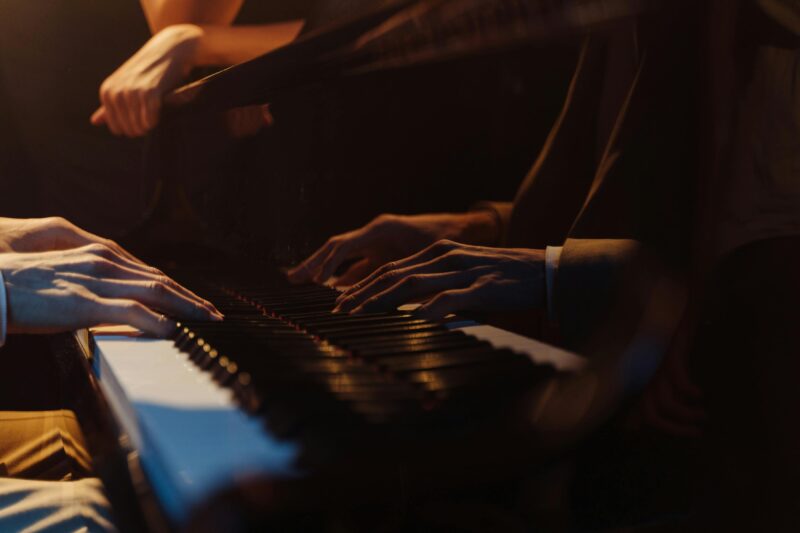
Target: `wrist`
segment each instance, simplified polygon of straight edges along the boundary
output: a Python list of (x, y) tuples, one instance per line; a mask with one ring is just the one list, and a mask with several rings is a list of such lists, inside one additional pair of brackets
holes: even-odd
[(172, 25), (165, 28), (159, 33), (163, 38), (170, 42), (173, 50), (182, 50), (187, 69), (190, 70), (195, 67), (205, 65), (208, 52), (205, 48), (204, 44), (205, 40), (205, 31), (203, 27), (198, 25), (185, 23)]
[(496, 245), (499, 241), (500, 225), (497, 216), (489, 210), (485, 209), (482, 209), (461, 214), (462, 224), (461, 237), (460, 241), (468, 244), (490, 246)]

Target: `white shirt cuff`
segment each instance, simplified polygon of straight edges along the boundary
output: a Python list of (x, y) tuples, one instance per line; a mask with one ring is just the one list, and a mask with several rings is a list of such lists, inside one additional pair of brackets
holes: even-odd
[(8, 312), (6, 288), (4, 278), (2, 273), (0, 270), (0, 348), (5, 344), (7, 331), (8, 317)]
[(559, 246), (547, 246), (545, 252), (545, 274), (546, 296), (547, 315), (550, 322), (557, 322), (557, 316), (555, 302), (555, 280), (563, 247)]

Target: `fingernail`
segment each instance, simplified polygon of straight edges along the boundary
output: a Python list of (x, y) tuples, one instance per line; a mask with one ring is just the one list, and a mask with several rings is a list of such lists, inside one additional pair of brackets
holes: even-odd
[(206, 315), (213, 320), (222, 320), (223, 316), (219, 311), (215, 309), (211, 310), (210, 309), (206, 309)]
[(341, 313), (341, 307), (337, 305), (332, 311), (333, 314), (336, 314)]

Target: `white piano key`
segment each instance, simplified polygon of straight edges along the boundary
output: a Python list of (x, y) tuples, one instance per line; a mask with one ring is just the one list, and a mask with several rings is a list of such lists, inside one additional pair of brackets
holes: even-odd
[(95, 370), (118, 420), (131, 439), (140, 458), (140, 462), (167, 514), (179, 525), (191, 509), (217, 490), (249, 476), (262, 475), (284, 478), (299, 475), (300, 471), (294, 466), (299, 450), (294, 443), (277, 440), (266, 431), (261, 420), (246, 414), (237, 407), (229, 392), (215, 383), (195, 366), (169, 341), (117, 336), (95, 336), (94, 360)]

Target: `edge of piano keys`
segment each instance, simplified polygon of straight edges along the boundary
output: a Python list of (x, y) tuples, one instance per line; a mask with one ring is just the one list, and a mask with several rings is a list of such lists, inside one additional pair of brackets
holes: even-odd
[[(144, 341), (153, 346), (169, 347), (174, 361), (185, 357), (168, 341), (141, 338), (111, 329), (91, 334), (85, 330), (76, 335), (90, 361), (102, 390), (124, 435), (130, 440), (130, 450), (136, 453), (140, 465), (151, 489), (156, 495), (162, 510), (173, 523), (180, 524), (188, 517), (194, 507), (216, 491), (241, 480), (249, 474), (270, 474), (269, 469), (261, 470), (245, 467), (243, 462), (225, 463), (235, 454), (218, 454), (222, 461), (210, 466), (202, 461), (190, 465), (188, 469), (211, 470), (184, 476), (168, 474), (172, 469), (165, 467), (164, 447), (174, 447), (159, 429), (164, 422), (148, 417), (147, 412), (137, 416), (130, 394), (141, 395), (142, 391), (131, 391), (118, 382), (113, 363), (109, 364), (107, 351), (116, 344), (142, 346)], [(537, 364), (548, 364), (560, 371), (571, 372), (579, 370), (585, 366), (585, 359), (575, 354), (533, 339), (498, 328), (454, 317), (447, 322), (448, 329), (459, 330), (491, 343), (498, 348), (508, 348), (526, 355)], [(221, 434), (206, 422), (201, 429), (210, 435)], [(231, 401), (230, 414), (235, 418), (244, 416)], [(271, 438), (259, 424), (256, 433), (265, 438)], [(287, 460), (284, 466), (288, 466), (292, 461)], [(245, 431), (253, 431), (252, 425)]]
[[(262, 427), (260, 421), (249, 418), (232, 402), (221, 401), (230, 393), (215, 386), (210, 379), (202, 377), (196, 382), (210, 394), (202, 398), (179, 399), (173, 391), (160, 396), (141, 375), (126, 374), (129, 382), (125, 387), (117, 377), (121, 368), (131, 371), (130, 360), (148, 358), (139, 349), (145, 346), (159, 349), (147, 351), (154, 357), (140, 363), (159, 361), (175, 368), (190, 365), (182, 360), (186, 357), (176, 349), (171, 341), (124, 335), (93, 335), (83, 329), (76, 337), (90, 363), (120, 429), (121, 439), (129, 443), (127, 451), (136, 453), (138, 463), (156, 495), (162, 510), (171, 522), (181, 524), (195, 506), (203, 502), (208, 495), (250, 476), (268, 475), (283, 479), (292, 479), (302, 472), (293, 466), (298, 452), (294, 444), (273, 440)], [(199, 452), (181, 445), (194, 435), (202, 448)], [(222, 446), (235, 452), (223, 454), (207, 453)], [(177, 427), (174, 415), (180, 415), (183, 423)], [(179, 468), (167, 468), (167, 461)]]

